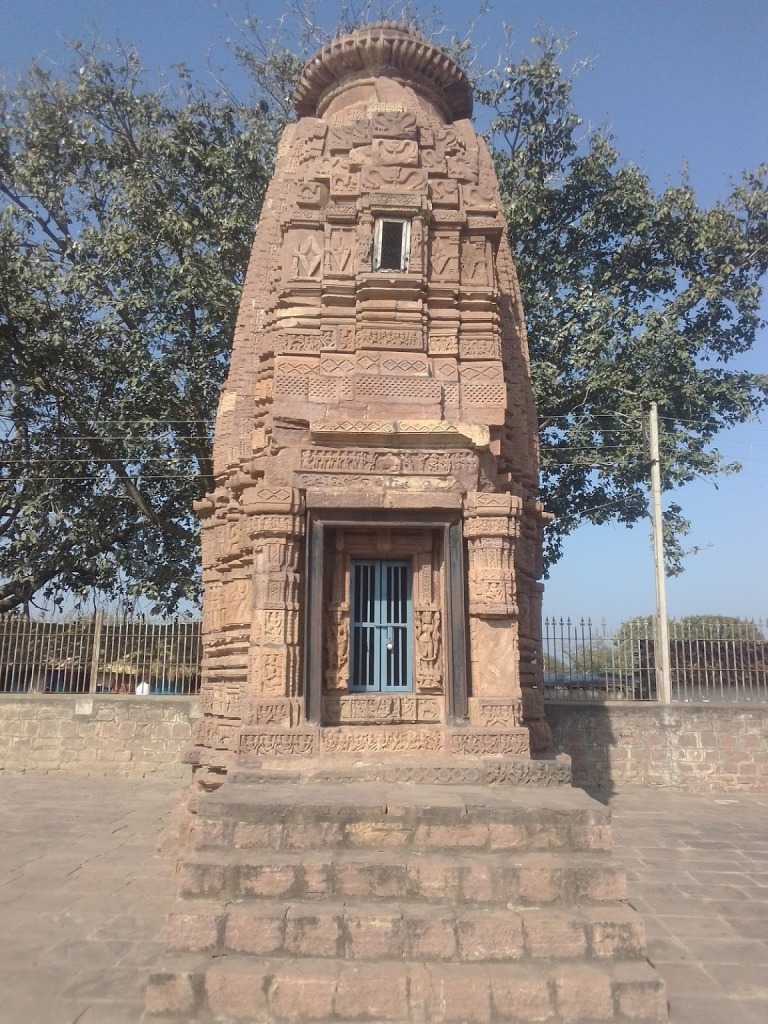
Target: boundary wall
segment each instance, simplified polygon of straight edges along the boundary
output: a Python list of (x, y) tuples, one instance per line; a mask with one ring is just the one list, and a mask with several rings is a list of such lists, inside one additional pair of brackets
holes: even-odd
[(0, 773), (66, 774), (83, 776), (140, 777), (186, 780), (191, 777), (190, 767), (180, 762), (181, 749), (190, 741), (192, 721), (199, 716), (198, 698), (194, 697), (156, 697), (26, 694), (22, 696), (0, 696)]
[[(678, 704), (666, 707), (653, 703), (547, 701), (547, 719), (552, 727), (556, 751), (571, 755), (575, 785), (604, 792), (647, 786), (701, 793), (728, 792), (768, 792), (768, 705)], [(0, 772), (174, 779), (187, 780), (191, 770), (179, 760), (182, 750), (190, 740), (192, 723), (200, 714), (197, 698), (26, 694), (0, 696)]]
[(735, 792), (768, 793), (768, 704), (748, 706), (724, 703), (682, 703), (665, 706), (654, 703), (546, 701), (546, 717), (552, 729), (556, 751), (567, 753), (572, 759), (573, 783), (578, 786), (606, 792), (640, 787), (679, 790), (700, 793)]

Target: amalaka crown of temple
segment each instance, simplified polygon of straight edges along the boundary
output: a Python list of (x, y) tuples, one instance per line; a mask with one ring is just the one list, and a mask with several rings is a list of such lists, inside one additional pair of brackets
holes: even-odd
[(520, 297), (491, 156), (471, 125), (472, 94), (466, 76), (448, 56), (403, 25), (382, 21), (334, 40), (307, 63), (296, 90), (297, 120), (283, 134), (248, 268), (227, 381), (222, 390), (215, 435), (216, 490), (198, 504), (203, 526), (204, 592), (204, 714), (187, 757), (211, 769), (363, 757), (411, 774), (430, 759), (468, 765), (480, 760), (497, 772), (540, 770), (529, 752), (546, 746), (540, 646), (542, 508), (537, 502), (537, 427)]
[(473, 101), (471, 86), (464, 72), (442, 51), (428, 42), (416, 31), (396, 22), (385, 21), (367, 26), (351, 34), (336, 38), (306, 64), (295, 92), (294, 103), (299, 116), (322, 116), (330, 98), (347, 88), (353, 82), (358, 84), (363, 77), (371, 81), (376, 77), (400, 78), (408, 87), (426, 94), (443, 109), (446, 119), (452, 121), (471, 117)]

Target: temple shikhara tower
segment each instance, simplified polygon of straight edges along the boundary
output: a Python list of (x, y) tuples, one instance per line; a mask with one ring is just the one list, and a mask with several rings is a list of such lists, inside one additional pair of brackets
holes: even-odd
[(569, 760), (552, 755), (542, 696), (540, 550), (546, 514), (537, 500), (537, 429), (521, 303), (491, 157), (470, 123), (472, 96), (466, 76), (444, 53), (404, 26), (384, 21), (338, 38), (307, 63), (296, 90), (297, 122), (285, 130), (254, 243), (215, 432), (215, 491), (197, 505), (203, 526), (204, 656), (200, 719), (186, 758), (194, 767), (177, 901), (166, 928), (168, 951), (149, 981), (144, 1020), (161, 1024), (362, 1024), (497, 1024), (667, 1021), (664, 987), (645, 958), (643, 923), (626, 903), (626, 873), (611, 857), (610, 811), (571, 786)]
[(471, 123), (472, 93), (463, 72), (444, 54), (415, 34), (388, 22), (334, 41), (307, 64), (295, 94), (299, 119), (283, 136), (248, 268), (227, 382), (222, 391), (215, 432), (216, 491), (199, 504), (203, 525), (205, 659), (201, 722), (191, 760), (220, 769), (238, 762), (379, 754), (526, 758), (549, 742), (543, 715), (540, 641), (542, 508), (537, 502), (537, 428), (521, 302), (492, 161)]

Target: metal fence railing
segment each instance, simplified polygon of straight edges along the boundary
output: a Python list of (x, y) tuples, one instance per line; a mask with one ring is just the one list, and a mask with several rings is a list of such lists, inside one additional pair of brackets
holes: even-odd
[[(655, 643), (652, 617), (630, 619), (616, 630), (609, 630), (605, 623), (582, 619), (544, 618), (543, 626), (544, 686), (546, 695), (552, 698), (577, 700), (612, 699), (652, 701), (657, 699)], [(768, 644), (765, 639), (765, 625), (762, 621), (697, 616), (669, 622), (672, 701), (707, 702), (768, 703)]]
[[(113, 618), (100, 614), (63, 622), (39, 621), (16, 614), (0, 615), (0, 693), (196, 694), (200, 689), (201, 622), (182, 618), (153, 622), (138, 618)], [(655, 645), (651, 616), (629, 620), (613, 631), (603, 622), (547, 617), (543, 623), (544, 695), (557, 699), (653, 701), (657, 699)], [(669, 621), (672, 701), (768, 703), (768, 646), (764, 622), (703, 617)]]
[(39, 621), (15, 614), (0, 616), (0, 693), (108, 693), (150, 695), (196, 694), (200, 686), (201, 637), (199, 621), (179, 618), (151, 623), (143, 619), (109, 618), (98, 612), (91, 617), (62, 622)]

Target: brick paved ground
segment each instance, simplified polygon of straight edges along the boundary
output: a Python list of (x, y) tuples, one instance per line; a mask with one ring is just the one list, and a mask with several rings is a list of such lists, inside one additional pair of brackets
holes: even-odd
[[(157, 935), (173, 892), (173, 867), (155, 852), (156, 839), (181, 790), (177, 782), (0, 775), (0, 813), (3, 825), (0, 846), (0, 1024), (137, 1024), (141, 1012), (145, 977), (161, 950)], [(704, 796), (641, 790), (613, 796), (615, 849), (628, 871), (631, 900), (646, 918), (650, 954), (667, 983), (672, 1007), (672, 1024), (763, 1024), (768, 1021), (768, 796)]]
[(671, 1024), (768, 1024), (768, 796), (744, 795), (690, 795), (664, 791), (634, 790), (612, 797), (615, 853), (627, 868), (630, 900), (644, 916), (648, 938), (648, 954), (666, 982), (672, 1010)]
[(0, 923), (0, 1024), (136, 1024), (142, 1011), (144, 982), (162, 947), (156, 938), (173, 891), (173, 865), (155, 853), (157, 836), (180, 791), (180, 783), (114, 779), (82, 779), (36, 776), (0, 777)]

